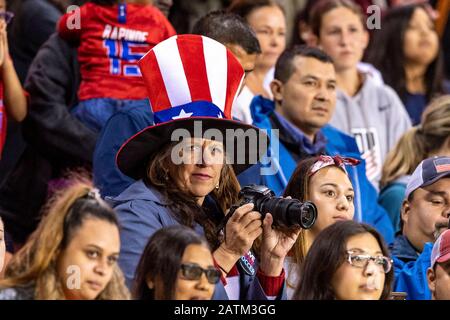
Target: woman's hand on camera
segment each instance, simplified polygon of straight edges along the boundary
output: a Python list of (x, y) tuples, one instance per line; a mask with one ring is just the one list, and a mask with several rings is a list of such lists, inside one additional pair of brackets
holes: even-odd
[(263, 273), (268, 276), (278, 276), (281, 274), (285, 257), (291, 249), (296, 241), (301, 229), (302, 228), (294, 228), (281, 230), (272, 228), (273, 218), (271, 214), (267, 213), (263, 222), (263, 232), (261, 252), (261, 259), (260, 268)]
[(254, 205), (250, 203), (237, 208), (232, 217), (228, 221), (225, 227), (225, 240), (214, 253), (214, 257), (216, 261), (221, 267), (227, 271), (229, 271), (241, 256), (245, 255), (251, 248), (255, 240), (263, 233), (261, 215), (258, 211), (252, 211)]

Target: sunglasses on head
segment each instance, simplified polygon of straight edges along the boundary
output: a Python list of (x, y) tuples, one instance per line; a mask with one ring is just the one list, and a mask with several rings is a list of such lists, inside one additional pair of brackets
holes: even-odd
[(14, 16), (14, 14), (13, 13), (8, 11), (3, 11), (5, 12), (0, 12), (0, 20), (4, 20), (6, 24), (9, 24)]
[(209, 267), (206, 269), (204, 269), (197, 264), (193, 263), (183, 263), (185, 264), (181, 264), (181, 272), (184, 278), (188, 280), (199, 280), (204, 272), (205, 274), (207, 279), (210, 284), (215, 284), (219, 281), (221, 276), (221, 272), (217, 269), (213, 267)]

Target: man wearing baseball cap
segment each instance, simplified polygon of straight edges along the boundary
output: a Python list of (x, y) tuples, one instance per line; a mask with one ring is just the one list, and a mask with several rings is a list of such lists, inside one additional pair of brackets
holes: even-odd
[(433, 300), (450, 300), (450, 230), (445, 230), (440, 236), (433, 246), (431, 257), (431, 267), (427, 271), (428, 286), (431, 292)]
[(441, 233), (448, 228), (450, 213), (450, 157), (441, 156), (426, 159), (420, 163), (412, 175), (407, 186), (401, 214), (402, 233), (397, 236), (391, 249), (394, 261), (395, 278), (394, 291), (402, 291), (407, 293), (407, 299), (430, 299), (431, 295), (427, 282), (427, 270), (430, 266), (430, 261), (432, 245)]

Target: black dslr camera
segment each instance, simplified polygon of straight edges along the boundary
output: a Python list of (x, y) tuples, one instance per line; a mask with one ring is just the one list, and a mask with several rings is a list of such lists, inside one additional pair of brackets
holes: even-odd
[(274, 192), (265, 186), (252, 184), (243, 188), (240, 192), (239, 195), (242, 200), (238, 205), (233, 205), (231, 208), (222, 225), (224, 227), (237, 208), (245, 204), (250, 203), (254, 203), (254, 210), (260, 212), (262, 215), (263, 220), (266, 213), (271, 213), (273, 217), (273, 226), (289, 227), (287, 228), (296, 226), (305, 229), (311, 228), (315, 223), (317, 216), (317, 208), (313, 203), (307, 201), (303, 203), (296, 199), (288, 199), (280, 197), (275, 197)]

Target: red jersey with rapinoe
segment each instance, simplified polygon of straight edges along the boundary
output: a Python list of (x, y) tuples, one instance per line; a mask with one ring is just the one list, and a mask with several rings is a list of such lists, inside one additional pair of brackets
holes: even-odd
[[(60, 36), (68, 40), (79, 41), (78, 56), (82, 80), (79, 88), (78, 97), (80, 101), (96, 98), (131, 99), (147, 99), (147, 91), (137, 63), (142, 56), (158, 43), (174, 35), (175, 30), (163, 14), (155, 7), (151, 5), (125, 4), (120, 4), (112, 6), (103, 6), (91, 3), (87, 3), (78, 10), (64, 15), (61, 19), (58, 27)], [(79, 15), (80, 29), (77, 25), (77, 13)]]

